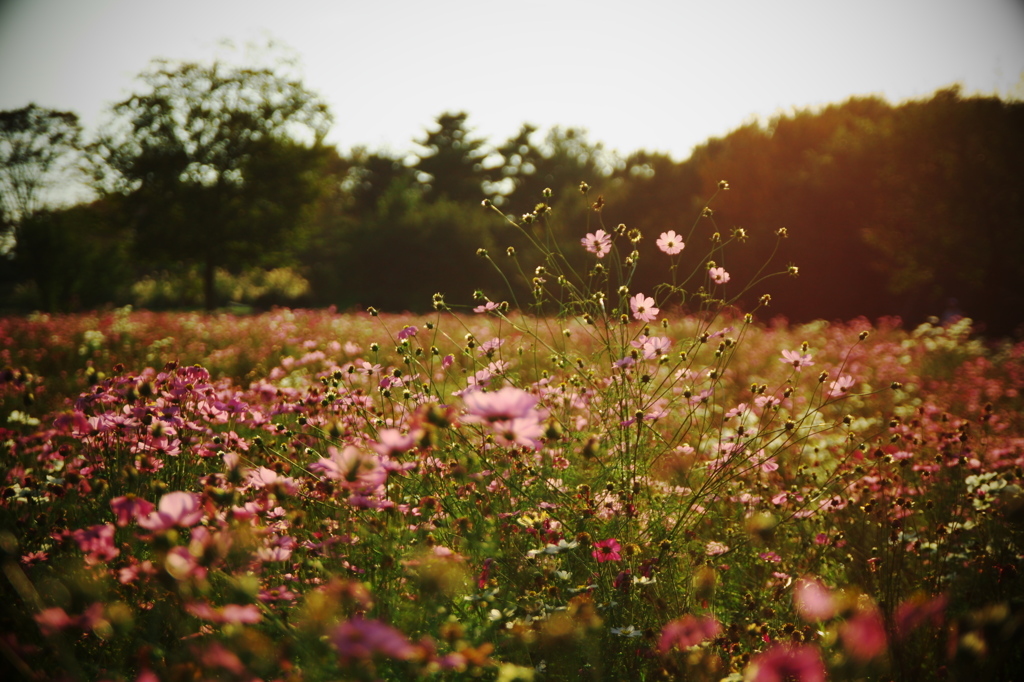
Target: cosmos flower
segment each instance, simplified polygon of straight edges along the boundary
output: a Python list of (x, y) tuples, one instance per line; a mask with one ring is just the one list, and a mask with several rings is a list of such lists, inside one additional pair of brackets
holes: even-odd
[(798, 370), (806, 366), (810, 366), (814, 364), (809, 353), (805, 353), (801, 355), (799, 351), (783, 350), (781, 361), (787, 364), (791, 364), (794, 368)]
[(709, 269), (709, 275), (713, 282), (717, 284), (724, 284), (730, 280), (730, 274), (722, 267), (714, 267)]
[(793, 594), (794, 605), (797, 613), (802, 619), (808, 622), (823, 621), (828, 620), (836, 614), (837, 608), (834, 598), (825, 586), (817, 579), (810, 577), (798, 579)]
[(673, 231), (669, 231), (661, 234), (656, 243), (660, 250), (669, 255), (675, 255), (679, 253), (684, 249), (685, 245), (681, 237)]
[(752, 659), (745, 678), (751, 682), (781, 682), (785, 681), (806, 682), (826, 682), (826, 671), (818, 647), (811, 645), (777, 645)]
[(712, 617), (706, 617), (698, 618), (690, 613), (680, 618), (669, 622), (663, 627), (658, 645), (659, 651), (663, 654), (667, 654), (675, 647), (682, 650), (700, 643), (705, 640), (716, 637), (721, 631), (721, 627), (717, 620)]
[(175, 526), (186, 528), (196, 525), (203, 517), (204, 511), (201, 505), (201, 498), (198, 494), (182, 491), (173, 491), (162, 496), (155, 511), (144, 517), (138, 518), (138, 525), (148, 530), (160, 532)]
[(661, 309), (655, 307), (655, 302), (652, 297), (648, 297), (641, 293), (638, 293), (630, 299), (630, 303), (632, 312), (634, 318), (645, 322), (650, 322), (655, 320)]
[(618, 541), (612, 537), (594, 544), (594, 548), (592, 552), (593, 557), (600, 563), (608, 561), (621, 561), (621, 547)]
[(580, 240), (587, 251), (596, 254), (597, 258), (602, 258), (610, 252), (611, 248), (611, 236), (603, 230), (599, 229), (594, 233), (588, 233), (585, 237)]
[(463, 401), (470, 416), (482, 421), (496, 422), (528, 417), (538, 401), (537, 397), (521, 389), (509, 385), (497, 391), (492, 392), (474, 391), (463, 395)]
[(337, 650), (339, 658), (345, 662), (356, 660), (367, 660), (379, 655), (401, 660), (408, 660), (416, 654), (417, 649), (400, 631), (379, 621), (355, 618), (339, 624), (331, 636), (331, 640)]

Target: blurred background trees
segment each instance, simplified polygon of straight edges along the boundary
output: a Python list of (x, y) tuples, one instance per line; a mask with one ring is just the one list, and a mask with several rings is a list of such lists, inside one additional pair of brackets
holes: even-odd
[[(683, 255), (697, 268), (715, 228), (724, 235), (741, 226), (749, 236), (720, 262), (742, 283), (762, 265), (781, 226), (790, 234), (769, 270), (799, 265), (800, 277), (767, 280), (750, 291), (748, 305), (767, 292), (774, 300), (766, 315), (784, 315), (795, 321), (900, 315), (910, 324), (954, 311), (973, 317), (994, 334), (1011, 333), (1024, 319), (1024, 102), (964, 95), (955, 87), (897, 106), (869, 96), (749, 124), (697, 147), (683, 162), (643, 149), (625, 157), (605, 149), (579, 129), (522, 127), (506, 140), (493, 142), (474, 133), (466, 112), (442, 112), (407, 153), (357, 148), (344, 152), (322, 144), (332, 116), (320, 99), (282, 69), (158, 62), (140, 77), (140, 91), (112, 108), (109, 123), (90, 145), (83, 145), (75, 114), (32, 107), (0, 114), (0, 192), (4, 233), (2, 289), (7, 310), (67, 310), (113, 304), (216, 307), (232, 301), (260, 306), (284, 304), (411, 310), (428, 309), (434, 292), (444, 292), (449, 303), (469, 306), (477, 289), (495, 300), (511, 299), (506, 282), (476, 250), (484, 247), (501, 264), (510, 245), (532, 269), (529, 238), (480, 203), (486, 198), (515, 221), (544, 201), (551, 207), (542, 235), (572, 254), (598, 218), (591, 205), (601, 195), (604, 224), (640, 228), (641, 273), (633, 289), (648, 291), (667, 276), (668, 261), (653, 244), (663, 230), (689, 235), (704, 202), (725, 178), (733, 190), (715, 200), (714, 223), (699, 221)], [(50, 188), (68, 182), (87, 152), (95, 197), (66, 209), (54, 202)], [(529, 299), (529, 272), (513, 273), (510, 282), (521, 303)], [(581, 180), (593, 186), (586, 198), (578, 190)]]
[(202, 273), (204, 307), (215, 307), (214, 277), (218, 267), (236, 273), (248, 265), (271, 266), (286, 264), (302, 210), (315, 198), (320, 185), (318, 175), (326, 155), (322, 141), (332, 121), (327, 106), (298, 80), (288, 78), (270, 67), (250, 68), (203, 64), (158, 62), (141, 76), (143, 91), (113, 106), (113, 119), (91, 148), (96, 162), (96, 185), (106, 196), (118, 196), (125, 225), (131, 231), (133, 256), (151, 267), (197, 266)]

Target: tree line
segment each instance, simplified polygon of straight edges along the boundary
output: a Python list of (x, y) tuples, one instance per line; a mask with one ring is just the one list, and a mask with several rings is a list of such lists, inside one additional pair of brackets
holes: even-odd
[[(771, 269), (799, 266), (799, 279), (771, 279), (750, 295), (772, 294), (770, 313), (800, 320), (901, 315), (911, 324), (931, 315), (968, 314), (994, 334), (1012, 333), (1024, 320), (1024, 102), (965, 95), (955, 86), (896, 106), (876, 97), (861, 97), (746, 125), (696, 147), (684, 162), (643, 150), (625, 156), (610, 152), (580, 129), (555, 127), (545, 132), (527, 124), (505, 141), (495, 142), (476, 136), (465, 112), (441, 113), (408, 154), (362, 148), (344, 152), (323, 142), (333, 122), (328, 106), (296, 77), (275, 66), (249, 67), (157, 61), (139, 78), (139, 91), (111, 108), (106, 125), (87, 143), (75, 114), (33, 106), (0, 113), (0, 291), (4, 310), (71, 310), (137, 302), (152, 305), (221, 307), (248, 286), (250, 303), (411, 310), (429, 309), (434, 292), (444, 292), (449, 303), (470, 305), (477, 290), (495, 300), (528, 295), (532, 273), (508, 268), (504, 276), (476, 252), (484, 248), (497, 260), (510, 246), (528, 263), (530, 240), (501, 215), (480, 208), (483, 199), (517, 221), (544, 202), (544, 238), (573, 254), (599, 209), (606, 225), (623, 223), (642, 232), (640, 290), (666, 280), (668, 264), (653, 244), (662, 231), (688, 229), (721, 179), (733, 188), (715, 208), (714, 223), (724, 232), (742, 227), (747, 237), (723, 262), (738, 280), (758, 272), (780, 226), (790, 234)], [(60, 190), (77, 181), (91, 188), (91, 198), (61, 205)], [(686, 252), (700, 258), (702, 244)]]

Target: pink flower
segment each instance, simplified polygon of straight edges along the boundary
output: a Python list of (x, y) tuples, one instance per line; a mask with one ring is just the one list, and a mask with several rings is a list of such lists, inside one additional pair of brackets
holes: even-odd
[(204, 512), (200, 504), (201, 498), (197, 494), (181, 491), (174, 491), (162, 496), (155, 511), (142, 518), (138, 518), (138, 524), (145, 529), (158, 532), (168, 529), (176, 525), (186, 529), (195, 525), (202, 519)]
[(742, 415), (747, 408), (747, 403), (739, 403), (733, 408), (727, 411), (724, 415), (726, 419)]
[(705, 640), (716, 637), (722, 630), (717, 620), (712, 617), (697, 618), (690, 613), (666, 624), (663, 628), (658, 645), (659, 651), (663, 654), (667, 654), (674, 646), (681, 650), (696, 645)]
[(508, 420), (493, 422), (492, 426), (496, 439), (500, 444), (510, 447), (517, 445), (538, 450), (541, 445), (541, 439), (546, 429), (535, 414), (530, 416)]
[(484, 313), (493, 311), (498, 309), (498, 304), (491, 301), (487, 301), (486, 303), (475, 307), (472, 312), (479, 313)]
[(794, 368), (798, 370), (806, 366), (810, 366), (814, 364), (809, 353), (805, 353), (801, 355), (799, 351), (783, 350), (781, 361), (787, 364), (791, 364)]
[(670, 339), (666, 337), (650, 337), (643, 335), (629, 343), (635, 348), (642, 349), (644, 359), (653, 359), (669, 351), (672, 343)]
[(798, 580), (793, 593), (794, 606), (797, 613), (803, 620), (809, 622), (830, 620), (836, 613), (837, 609), (835, 601), (832, 595), (822, 583), (814, 578), (806, 577)]
[(463, 395), (463, 401), (470, 416), (485, 421), (494, 422), (528, 417), (538, 401), (537, 397), (521, 389), (507, 386), (497, 391), (493, 392), (474, 391)]
[(842, 375), (837, 380), (830, 382), (830, 395), (837, 393), (846, 393), (855, 383), (854, 379), (849, 375)]
[(283, 476), (272, 469), (262, 466), (248, 472), (248, 481), (254, 487), (258, 488), (277, 487), (283, 490), (289, 494), (295, 494), (298, 490), (298, 484), (294, 478)]
[(378, 432), (377, 442), (370, 446), (382, 456), (388, 456), (397, 452), (404, 452), (412, 448), (416, 442), (416, 438), (411, 434), (402, 434), (398, 429), (386, 428)]
[(753, 658), (744, 679), (753, 682), (826, 682), (826, 672), (818, 647), (811, 645), (777, 645)]
[(173, 548), (168, 552), (164, 561), (164, 567), (168, 574), (177, 580), (182, 581), (192, 578), (203, 580), (208, 574), (207, 569), (199, 564), (196, 557), (185, 547), (178, 546)]
[(723, 543), (715, 541), (711, 541), (706, 544), (705, 549), (707, 556), (719, 556), (727, 552), (731, 549)]
[(116, 523), (118, 527), (126, 527), (131, 520), (147, 516), (152, 513), (155, 507), (152, 503), (137, 497), (133, 494), (117, 497), (110, 501), (110, 505), (114, 512), (117, 518)]
[(580, 241), (588, 252), (595, 253), (598, 258), (602, 258), (610, 252), (611, 248), (611, 236), (603, 230), (599, 229), (594, 233), (589, 233)]
[(292, 556), (292, 549), (280, 546), (274, 546), (272, 547), (263, 547), (258, 549), (256, 555), (259, 561), (264, 562), (269, 562), (286, 561)]
[(69, 616), (61, 607), (55, 607), (42, 610), (34, 616), (36, 621), (44, 635), (48, 636), (69, 628), (75, 628), (85, 630), (91, 629), (103, 620), (103, 602), (96, 602), (91, 605), (79, 616)]
[(338, 652), (339, 658), (344, 662), (369, 659), (378, 654), (391, 658), (402, 660), (408, 660), (416, 654), (417, 649), (400, 631), (377, 620), (365, 620), (360, 617), (341, 623), (332, 633), (331, 640)]
[(593, 557), (600, 563), (608, 561), (621, 561), (621, 547), (617, 540), (613, 538), (609, 538), (600, 542), (595, 543), (592, 553)]
[(709, 269), (709, 275), (713, 282), (720, 285), (730, 281), (730, 274), (722, 267), (714, 267)]
[(418, 332), (418, 327), (410, 325), (404, 327), (397, 335), (398, 340), (401, 341), (416, 336)]
[(684, 249), (685, 245), (681, 237), (673, 231), (669, 231), (661, 234), (656, 243), (660, 250), (669, 255), (675, 255), (679, 253)]
[(651, 297), (645, 297), (642, 293), (638, 293), (630, 299), (630, 303), (632, 311), (633, 317), (638, 320), (646, 322), (654, 321), (661, 309), (655, 307), (655, 300)]
[(328, 446), (329, 458), (322, 458), (309, 466), (310, 472), (323, 473), (326, 477), (340, 482), (343, 487), (357, 492), (372, 493), (384, 483), (387, 477), (387, 473), (377, 456), (350, 445), (339, 451), (335, 446)]
[(86, 554), (85, 560), (88, 565), (95, 565), (99, 563), (109, 561), (119, 555), (120, 551), (114, 545), (113, 539), (115, 528), (112, 524), (94, 525), (87, 529), (80, 529), (73, 532), (72, 536), (78, 544), (80, 549)]
[(443, 357), (441, 364), (443, 369), (447, 369), (453, 365), (454, 361), (454, 355), (448, 354)]
[(877, 607), (872, 606), (859, 612), (840, 625), (839, 631), (845, 651), (850, 656), (862, 662), (867, 662), (883, 653), (887, 647), (887, 638), (883, 618)]
[(943, 616), (948, 600), (944, 594), (930, 600), (922, 595), (916, 595), (901, 603), (897, 609), (896, 618), (896, 629), (899, 637), (905, 637), (913, 630), (927, 621), (936, 627), (942, 626)]
[(199, 655), (200, 661), (204, 667), (211, 668), (221, 668), (237, 676), (241, 676), (246, 672), (246, 668), (237, 655), (227, 649), (217, 642), (211, 642)]
[(215, 608), (205, 602), (191, 602), (184, 605), (185, 609), (196, 617), (216, 623), (251, 624), (261, 622), (262, 616), (259, 607), (254, 604), (243, 605), (233, 604), (228, 604), (221, 608)]

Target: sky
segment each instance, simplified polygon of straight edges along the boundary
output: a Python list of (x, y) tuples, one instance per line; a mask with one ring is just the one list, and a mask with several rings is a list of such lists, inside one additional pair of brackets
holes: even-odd
[(842, 101), (854, 95), (878, 95), (893, 103), (928, 96), (938, 89), (959, 82), (966, 93), (1024, 97), (1024, 0), (708, 0), (694, 1), (516, 0), (288, 0), (0, 0), (0, 111), (33, 104), (78, 113), (88, 136), (97, 129), (111, 105), (141, 87), (135, 77), (155, 58), (207, 62), (226, 55), (224, 40), (239, 46), (275, 40), (299, 58), (303, 82), (327, 101), (336, 120), (328, 140), (345, 152), (357, 146), (406, 154), (441, 112), (465, 111), (476, 134), (498, 145), (514, 135), (525, 121), (544, 129), (556, 125), (585, 128), (591, 140), (624, 154), (640, 149), (667, 153), (679, 161), (688, 157), (693, 147), (754, 120)]

